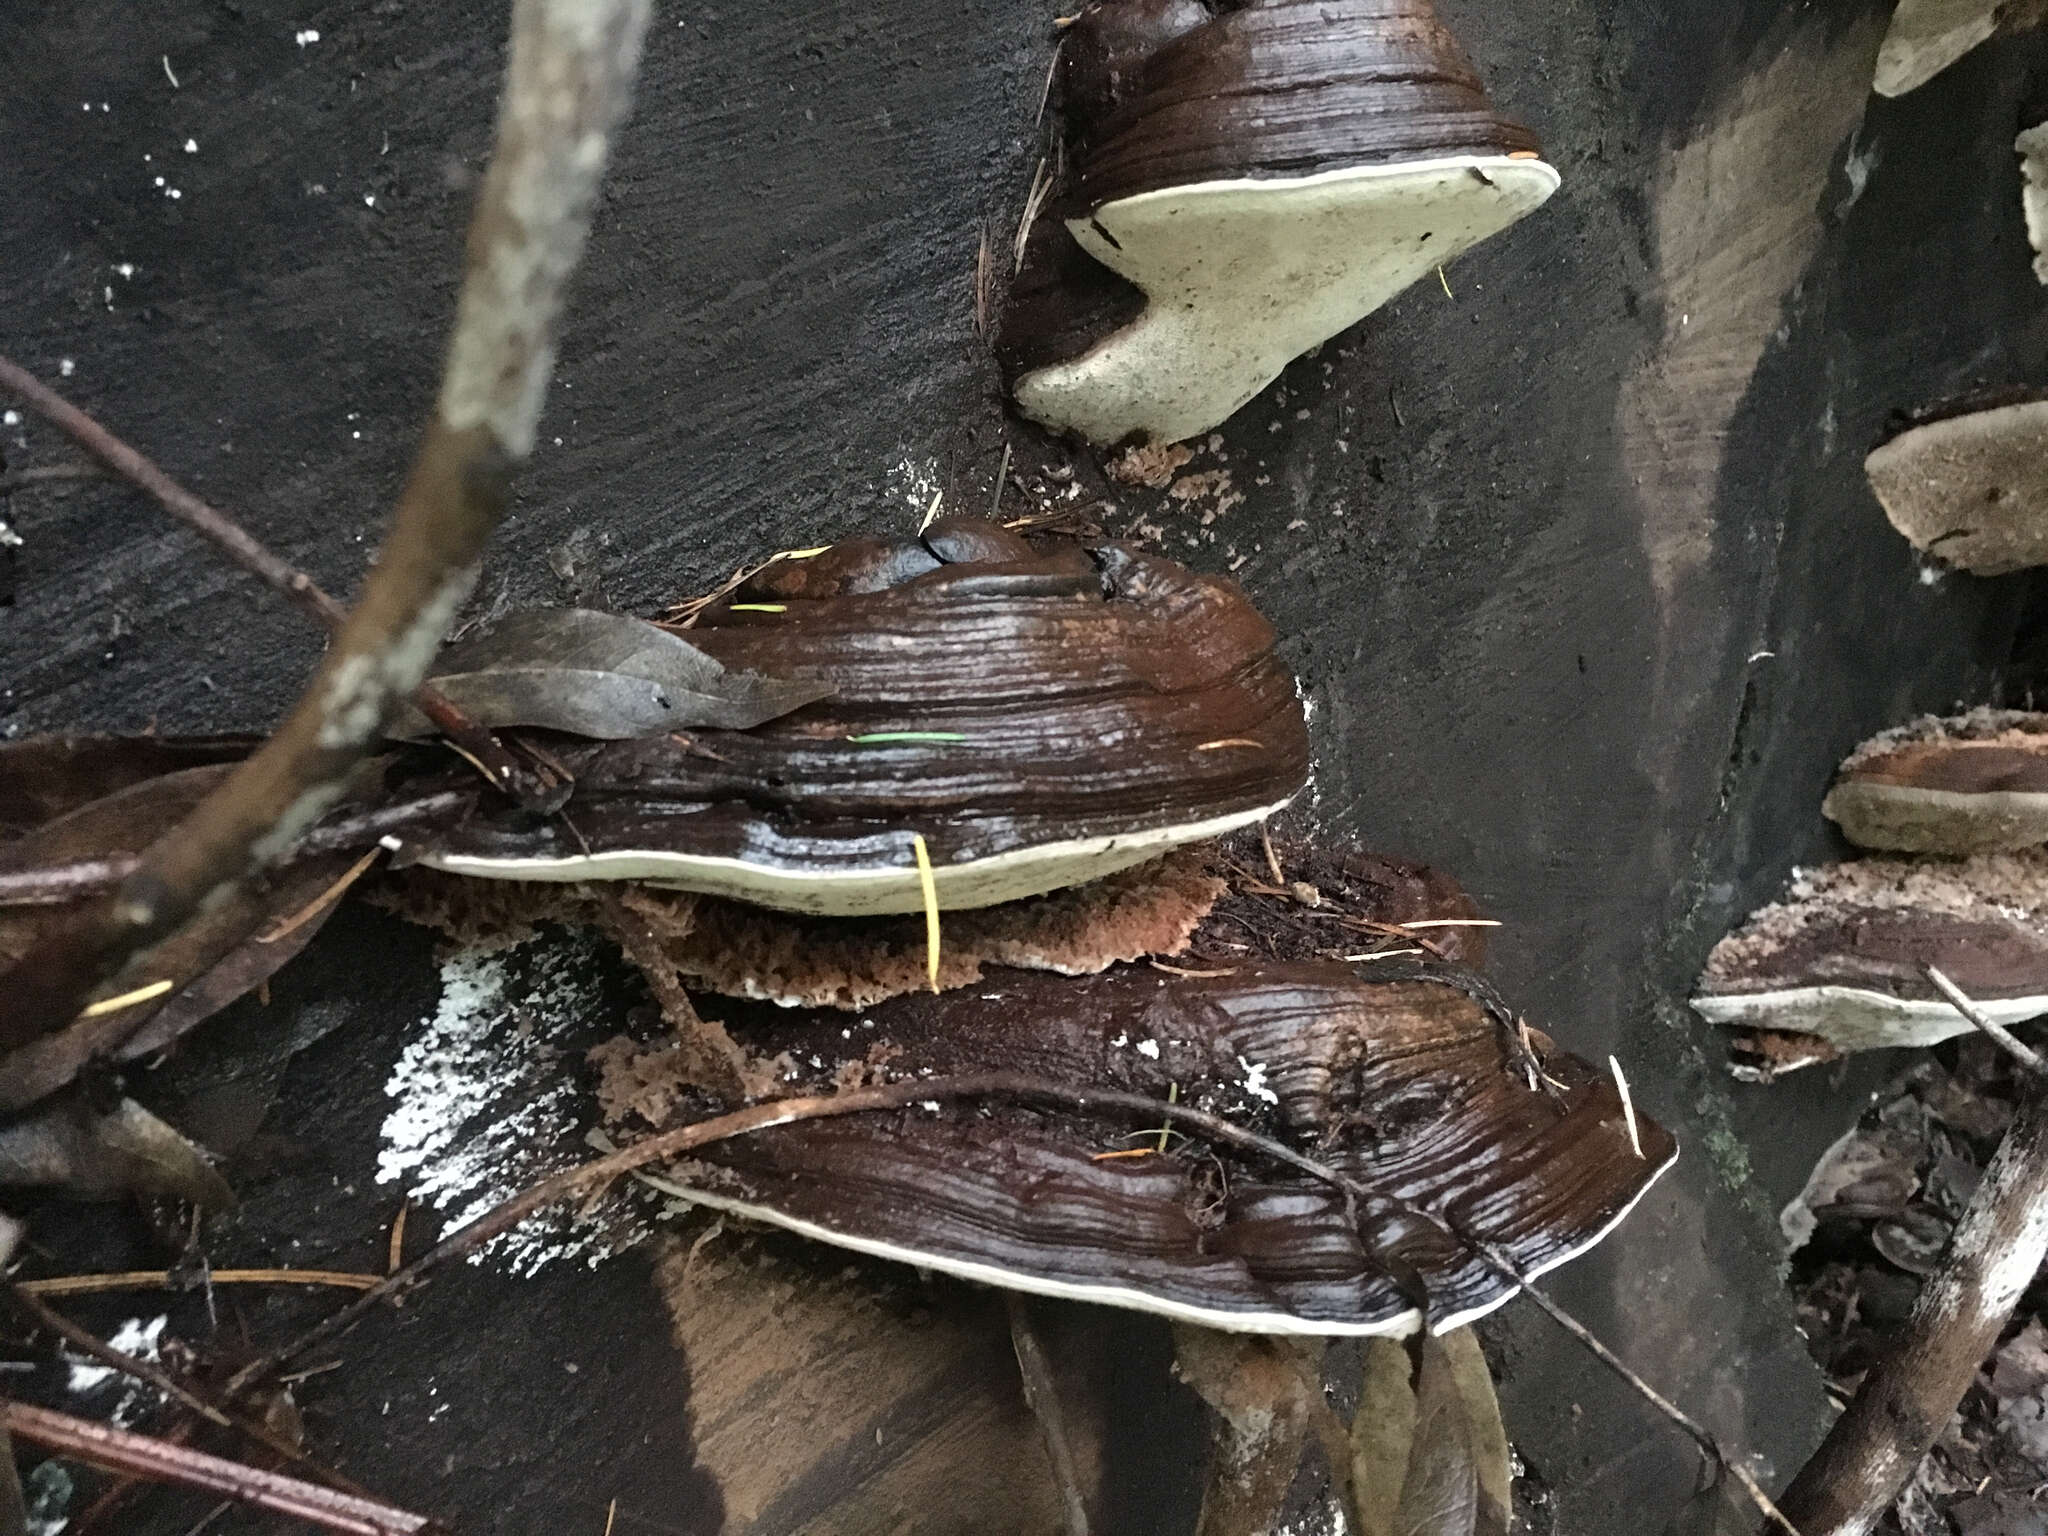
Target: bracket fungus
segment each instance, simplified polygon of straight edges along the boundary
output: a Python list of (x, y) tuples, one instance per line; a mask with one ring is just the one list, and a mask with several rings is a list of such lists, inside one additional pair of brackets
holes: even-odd
[[(1437, 1332), (1463, 1325), (1508, 1300), (1517, 1288), (1440, 1222), (1491, 1243), (1531, 1276), (1582, 1253), (1614, 1227), (1677, 1155), (1668, 1132), (1621, 1102), (1614, 1079), (1531, 1034), (1547, 1085), (1529, 1085), (1494, 1008), (1450, 975), (1318, 962), (1251, 961), (1223, 972), (1176, 974), (1125, 964), (1085, 979), (1013, 972), (986, 986), (890, 1000), (850, 1030), (846, 1014), (762, 1009), (731, 1023), (735, 1037), (786, 1065), (792, 1089), (1004, 1068), (1076, 1086), (1064, 1104), (982, 1100), (785, 1126), (722, 1145), (668, 1171), (669, 1186), (690, 1201), (778, 1225), (835, 1245), (1010, 1289), (1128, 1307), (1227, 1331), (1299, 1334), (1407, 1334), (1424, 1322)], [(1090, 1091), (1117, 1090), (1210, 1111), (1316, 1158), (1382, 1197), (1348, 1200), (1328, 1184), (1201, 1136), (1090, 1106)]]
[(2048, 285), (2048, 121), (2025, 128), (2015, 137), (2014, 148), (2019, 157), (2022, 183), (2022, 210), (2029, 243), (2035, 254), (2033, 269), (2038, 281)]
[[(1710, 1021), (1739, 1029), (1816, 1036), (1838, 1051), (1935, 1044), (1974, 1027), (1925, 977), (1930, 964), (1950, 977), (1994, 1023), (2010, 1025), (2048, 1013), (2048, 853), (1984, 853), (1959, 862), (1870, 859), (1796, 872), (1785, 902), (1765, 906), (1713, 949), (1692, 1000), (1693, 1008)], [(1776, 1053), (1780, 1070), (1827, 1057), (1821, 1050), (1799, 1058)]]
[(2043, 0), (1899, 0), (1880, 50), (1875, 70), (1874, 91), (1889, 98), (1902, 95), (1922, 85), (1995, 35), (2023, 30), (2038, 25), (2048, 12)]
[(1958, 402), (1926, 413), (1871, 452), (1865, 460), (1866, 476), (1892, 524), (1919, 550), (1977, 575), (1990, 576), (2048, 563), (2048, 399), (2027, 397)]
[(1869, 849), (1957, 856), (2022, 849), (2048, 843), (2048, 715), (1986, 708), (1949, 718), (1924, 717), (1870, 739), (1845, 760), (1822, 808), (1854, 844)]
[(959, 518), (911, 540), (876, 540), (770, 566), (697, 614), (688, 640), (728, 670), (815, 685), (829, 695), (749, 730), (715, 729), (554, 748), (577, 787), (559, 818), (486, 807), (408, 840), (406, 857), (459, 875), (544, 881), (641, 880), (795, 911), (850, 915), (920, 911), (926, 904), (914, 839), (923, 838), (939, 908), (979, 907), (1084, 882), (1269, 816), (1306, 782), (1308, 739), (1294, 681), (1274, 651), (1276, 634), (1235, 584), (1117, 544), (1029, 543), (992, 525)]
[(996, 346), (1018, 408), (1029, 418), (1100, 444), (1177, 441), (1210, 430), (1263, 389), (1292, 359), (1348, 327), (1431, 271), (1541, 205), (1560, 183), (1531, 132), (1497, 116), (1464, 50), (1423, 0), (1224, 0), (1095, 0), (1065, 28), (1056, 62), (1060, 119), (1050, 193), (1040, 181), (1018, 240), (1018, 267)]
[[(904, 992), (855, 1013), (732, 1001), (717, 1009), (724, 1027), (782, 1095), (1004, 1072), (1059, 1091), (928, 1102), (897, 1113), (796, 1122), (708, 1149), (658, 1181), (672, 1195), (842, 1247), (1006, 1288), (1123, 1306), (1222, 1330), (1284, 1334), (1395, 1334), (1457, 1327), (1508, 1299), (1516, 1288), (1469, 1241), (1491, 1243), (1527, 1276), (1564, 1262), (1609, 1232), (1677, 1154), (1671, 1136), (1624, 1100), (1619, 1084), (1525, 1027), (1456, 956), (1476, 957), (1484, 927), (1455, 881), (1417, 865), (1287, 847), (1286, 864), (1325, 893), (1316, 904), (1245, 874), (1243, 837), (1209, 853), (1210, 869), (1234, 876), (1169, 964), (1116, 962), (1082, 977), (992, 963), (978, 982), (939, 993)], [(642, 1047), (622, 1035), (593, 1050), (606, 1117), (663, 1127), (701, 1097), (679, 1046)], [(1325, 1180), (1220, 1130), (1262, 1138), (1354, 1182), (1351, 1197)], [(1338, 962), (1332, 956), (1362, 928), (1383, 948)], [(1191, 1110), (1209, 1123), (1175, 1124), (1167, 1117)]]

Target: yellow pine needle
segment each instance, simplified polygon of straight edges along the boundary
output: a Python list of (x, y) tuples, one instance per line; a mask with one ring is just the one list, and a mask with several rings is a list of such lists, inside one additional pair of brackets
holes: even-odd
[(102, 1000), (83, 1009), (78, 1016), (81, 1020), (102, 1017), (159, 997), (172, 990), (174, 983), (168, 979), (150, 983), (137, 989)]
[(922, 834), (913, 834), (913, 846), (918, 872), (926, 920), (927, 958), (929, 988), (934, 993), (938, 993), (941, 946), (939, 907), (934, 874), (926, 841)]
[[(1156, 1150), (1160, 1154), (1164, 1154), (1167, 1150), (1172, 1129), (1169, 1125), (1162, 1125)], [(1168, 1104), (1177, 1104), (1179, 1095), (1178, 1082), (1170, 1082)]]

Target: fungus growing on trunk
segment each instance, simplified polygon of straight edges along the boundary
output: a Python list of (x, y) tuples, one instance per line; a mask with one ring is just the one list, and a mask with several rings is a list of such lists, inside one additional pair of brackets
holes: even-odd
[(1969, 400), (1929, 412), (1872, 451), (1865, 460), (1866, 475), (1891, 522), (1917, 549), (1977, 575), (1998, 575), (2048, 562), (2048, 398), (2006, 398), (1981, 405)]
[[(2037, 851), (1984, 854), (1956, 863), (1869, 859), (1796, 873), (1785, 902), (1763, 907), (1714, 949), (1691, 1002), (1710, 1021), (1744, 1029), (1818, 1036), (1840, 1051), (1936, 1043), (1974, 1028), (1924, 976), (1929, 964), (1949, 976), (1996, 1023), (2008, 1025), (2048, 1013), (2048, 854)], [(1779, 1071), (1807, 1063), (1779, 1055)]]
[(1001, 1068), (1090, 1088), (1172, 1099), (1273, 1137), (1397, 1202), (1360, 1201), (1354, 1219), (1343, 1194), (1314, 1178), (1187, 1132), (1078, 1104), (968, 1102), (786, 1126), (730, 1143), (667, 1174), (691, 1201), (769, 1222), (839, 1246), (1012, 1289), (1116, 1305), (1237, 1332), (1403, 1335), (1422, 1322), (1412, 1291), (1420, 1280), (1432, 1331), (1459, 1327), (1509, 1299), (1516, 1287), (1417, 1209), (1447, 1219), (1502, 1249), (1529, 1276), (1566, 1262), (1608, 1233), (1677, 1154), (1668, 1132), (1622, 1103), (1613, 1078), (1531, 1034), (1549, 1085), (1529, 1086), (1498, 1018), (1452, 977), (1376, 978), (1374, 965), (1257, 961), (1219, 972), (1172, 974), (1129, 964), (1083, 979), (1017, 972), (964, 991), (895, 998), (850, 1028), (847, 1014), (739, 1008), (729, 1023), (751, 1051), (779, 1062), (790, 1091)]
[(2021, 849), (2048, 843), (2048, 716), (2029, 712), (1980, 709), (1953, 718), (1924, 717), (1870, 739), (1845, 760), (1822, 808), (1853, 843), (1871, 849), (1956, 856)]
[(2022, 30), (2038, 25), (2048, 12), (2043, 0), (1899, 0), (1881, 47), (1875, 71), (1874, 88), (1878, 94), (1892, 98), (1918, 88), (1994, 35)]
[(1540, 205), (1560, 182), (1530, 132), (1497, 117), (1464, 51), (1423, 0), (1271, 0), (1212, 8), (1195, 0), (1096, 0), (1065, 29), (1057, 62), (1061, 133), (1051, 194), (1028, 212), (996, 349), (1020, 410), (1035, 421), (1101, 443), (1189, 438), (1220, 423), (1272, 381), (1293, 358), (1348, 327), (1421, 277)]
[(2038, 281), (2048, 285), (2048, 121), (2025, 129), (2015, 138), (2014, 149), (2019, 156), (2022, 182), (2022, 211), (2030, 245), (2035, 253), (2033, 269)]
[(699, 613), (687, 638), (729, 670), (829, 688), (829, 695), (750, 730), (721, 729), (552, 748), (577, 785), (561, 817), (545, 821), (502, 807), (447, 821), (406, 851), (428, 865), (466, 876), (555, 881), (635, 879), (797, 911), (836, 915), (917, 912), (925, 903), (912, 840), (925, 839), (940, 908), (978, 907), (1080, 883), (1264, 818), (1287, 802), (1307, 778), (1306, 727), (1292, 677), (1274, 652), (1275, 633), (1235, 584), (1120, 546), (1053, 541), (1039, 550), (991, 525), (957, 519), (917, 540), (880, 541), (774, 565)]

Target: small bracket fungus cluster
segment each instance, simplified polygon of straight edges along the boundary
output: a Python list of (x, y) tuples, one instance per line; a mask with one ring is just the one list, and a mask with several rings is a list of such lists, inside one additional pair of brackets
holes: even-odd
[[(1529, 1030), (1474, 972), (1481, 920), (1453, 881), (1411, 865), (1290, 848), (1291, 878), (1268, 843), (1219, 849), (1214, 839), (1267, 818), (1304, 784), (1308, 763), (1303, 707), (1268, 626), (1236, 586), (1118, 544), (1023, 537), (985, 522), (955, 518), (908, 539), (865, 540), (775, 560), (692, 612), (683, 632), (578, 609), (518, 616), (444, 656), (435, 684), (561, 779), (562, 810), (536, 813), (423, 742), (375, 759), (273, 879), (220, 906), (165, 953), (150, 996), (111, 1002), (134, 1025), (102, 1054), (152, 1052), (268, 975), (316, 930), (338, 894), (388, 852), (379, 899), (454, 934), (523, 943), (538, 922), (593, 927), (616, 940), (681, 1039), (610, 1042), (593, 1056), (611, 1117), (661, 1126), (750, 1099), (1002, 1073), (1038, 1088), (783, 1126), (713, 1148), (664, 1175), (686, 1197), (857, 1250), (1019, 1290), (1094, 1300), (1242, 1333), (1396, 1334), (1465, 1324), (1608, 1232), (1676, 1155), (1670, 1134), (1634, 1109), (1620, 1084)], [(45, 785), (0, 857), (0, 946), (102, 879), (229, 770), (247, 742), (32, 743), (0, 749), (0, 786), (75, 759), (70, 791)]]
[(1923, 718), (1873, 738), (1845, 759), (1822, 809), (1857, 846), (1904, 857), (1870, 858), (1796, 872), (1786, 901), (1764, 907), (1714, 949), (1692, 1003), (1704, 1017), (1744, 1031), (1737, 1057), (1740, 1074), (1767, 1077), (1850, 1050), (1937, 1043), (1974, 1027), (1928, 974), (1930, 966), (1955, 985), (1995, 1024), (2020, 1023), (2048, 1010), (2048, 716), (1986, 709), (1947, 719)]
[(1358, 321), (1424, 275), (1542, 204), (1560, 181), (1528, 131), (1497, 117), (1464, 51), (1422, 0), (1268, 0), (1211, 6), (1199, 0), (1096, 0), (1064, 29), (1056, 62), (1057, 109), (1051, 180), (1038, 182), (1018, 240), (1018, 267), (996, 346), (1018, 408), (1031, 419), (1099, 444), (1180, 440), (1210, 430), (1258, 393), (1294, 358)]

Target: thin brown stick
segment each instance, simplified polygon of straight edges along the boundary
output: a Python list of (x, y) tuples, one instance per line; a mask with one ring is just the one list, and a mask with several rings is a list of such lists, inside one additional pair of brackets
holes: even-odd
[(367, 1490), (321, 1464), (300, 1448), (262, 1424), (235, 1416), (148, 1361), (119, 1351), (15, 1283), (7, 1286), (8, 1298), (16, 1308), (42, 1328), (58, 1335), (80, 1352), (155, 1389), (213, 1424), (239, 1432), (256, 1444), (334, 1486), (340, 1487), (359, 1497), (369, 1497)]
[(1011, 1339), (1019, 1367), (1024, 1400), (1037, 1423), (1062, 1504), (1062, 1536), (1089, 1536), (1089, 1520), (1078, 1468), (1054, 1376), (1042, 1342), (1030, 1318), (1029, 1300), (1012, 1290), (1005, 1294)]
[[(140, 860), (132, 854), (109, 858), (82, 859), (15, 870), (0, 870), (0, 907), (60, 904), (110, 890), (139, 868)], [(353, 850), (388, 835), (398, 835), (469, 805), (474, 798), (468, 791), (454, 790), (433, 793), (412, 801), (322, 823), (299, 841), (293, 852), (300, 856)]]
[(417, 686), (475, 577), (481, 552), (509, 503), (512, 473), (530, 454), (554, 354), (553, 331), (588, 232), (610, 135), (627, 106), (649, 0), (517, 0), (496, 147), (472, 220), (466, 273), (440, 395), (374, 572), (302, 699), (274, 736), (146, 854), (111, 899), (46, 933), (1, 983), (0, 1046), (17, 1046), (66, 1026), (97, 987), (175, 930), (211, 897), (281, 856), (341, 796), (350, 774), (378, 738), (388, 709)]
[[(17, 1288), (35, 1297), (49, 1297), (104, 1293), (139, 1289), (178, 1288), (178, 1279), (168, 1270), (114, 1272), (55, 1277), (15, 1282)], [(207, 1274), (208, 1284), (294, 1285), (366, 1290), (379, 1283), (376, 1275), (334, 1271), (273, 1268), (214, 1270)]]
[(1709, 1457), (1738, 1481), (1760, 1512), (1792, 1536), (1801, 1536), (1801, 1532), (1735, 1457), (1728, 1455), (1712, 1432), (1678, 1408), (1626, 1364), (1578, 1320), (1533, 1285), (1500, 1249), (1462, 1230), (1456, 1234), (1499, 1274), (1516, 1282), (1527, 1297), (1622, 1380), (1674, 1424), (1685, 1431)]
[(2027, 1071), (2037, 1077), (2048, 1078), (2048, 1062), (2004, 1027), (1990, 1018), (1943, 972), (1930, 964), (1922, 967), (1927, 979), (1964, 1018), (1987, 1036)]
[(347, 1536), (414, 1536), (447, 1529), (437, 1521), (372, 1500), (84, 1419), (0, 1398), (0, 1430), (61, 1456), (127, 1476), (218, 1493), (250, 1505), (303, 1520), (323, 1530)]
[(370, 867), (385, 851), (380, 847), (371, 849), (360, 857), (341, 875), (296, 912), (284, 917), (276, 925), (255, 937), (255, 943), (266, 945), (277, 943), (302, 927), (333, 904), (368, 871)]
[[(238, 565), (277, 592), (332, 634), (339, 631), (348, 619), (347, 609), (302, 572), (247, 532), (240, 523), (176, 482), (158, 465), (12, 361), (0, 355), (0, 389), (13, 394), (105, 466), (105, 471), (152, 496), (165, 510), (223, 550)], [(473, 721), (438, 690), (423, 682), (414, 692), (413, 702), (444, 734), (477, 761), (489, 780), (525, 802), (548, 797), (527, 782), (532, 776), (494, 735)], [(97, 466), (56, 466), (44, 475), (59, 479), (57, 471), (85, 471), (97, 477), (103, 473)], [(62, 478), (82, 478), (76, 472)]]
[(232, 1426), (228, 1414), (197, 1396), (149, 1361), (119, 1351), (79, 1325), (62, 1316), (36, 1296), (11, 1283), (6, 1290), (11, 1302), (34, 1323), (64, 1339), (80, 1352), (114, 1370), (135, 1378), (222, 1428)]
[(1953, 1415), (2025, 1290), (2048, 1255), (2048, 1086), (2030, 1079), (2017, 1113), (1958, 1224), (1934, 1273), (1926, 1280), (1900, 1340), (1865, 1377), (1850, 1405), (1784, 1493), (1782, 1506), (1812, 1536), (1860, 1536), (1875, 1526)]

